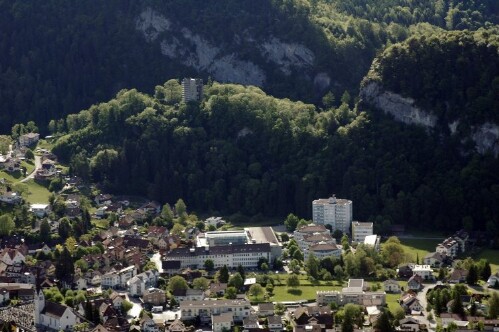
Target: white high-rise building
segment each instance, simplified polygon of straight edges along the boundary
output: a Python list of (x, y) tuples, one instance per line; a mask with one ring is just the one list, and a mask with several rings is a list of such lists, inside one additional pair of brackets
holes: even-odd
[(312, 202), (313, 216), (313, 222), (317, 224), (331, 225), (332, 231), (339, 230), (344, 233), (350, 233), (349, 229), (352, 222), (352, 201), (345, 199), (337, 199), (334, 194), (332, 197), (325, 199), (317, 199)]
[(352, 224), (352, 241), (354, 241), (358, 243), (364, 243), (365, 237), (368, 236), (373, 235), (373, 223), (371, 222), (365, 222), (353, 221)]
[(195, 101), (201, 101), (203, 97), (203, 83), (202, 79), (186, 78), (185, 77), (182, 81), (182, 101), (184, 102)]

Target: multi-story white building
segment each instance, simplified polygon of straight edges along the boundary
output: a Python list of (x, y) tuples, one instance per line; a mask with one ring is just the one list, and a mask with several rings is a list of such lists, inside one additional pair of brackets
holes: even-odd
[(225, 265), (230, 268), (235, 268), (240, 265), (246, 268), (256, 268), (261, 257), (265, 258), (272, 263), (271, 247), (269, 243), (252, 243), (250, 244), (215, 246), (210, 246), (191, 248), (180, 248), (172, 249), (166, 256), (166, 260), (173, 260), (181, 262), (181, 268), (189, 267), (194, 268), (203, 267), (206, 260), (213, 260), (215, 268), (219, 268)]
[(317, 305), (327, 305), (333, 302), (339, 305), (343, 305), (350, 303), (366, 306), (382, 306), (386, 304), (386, 292), (366, 292), (365, 289), (364, 279), (350, 279), (348, 283), (348, 287), (343, 288), (342, 291), (317, 291), (316, 295)]
[(185, 77), (182, 81), (182, 101), (184, 102), (195, 101), (201, 101), (203, 96), (203, 83), (202, 79), (186, 78)]
[(353, 221), (352, 224), (352, 241), (359, 243), (364, 243), (365, 237), (368, 236), (373, 235), (373, 223), (371, 222), (365, 222)]
[(137, 269), (134, 265), (127, 267), (118, 271), (111, 271), (105, 274), (101, 278), (101, 283), (102, 287), (107, 288), (126, 287), (128, 281), (137, 275)]
[(352, 201), (345, 199), (338, 199), (333, 195), (332, 197), (325, 199), (317, 199), (312, 202), (313, 222), (317, 224), (330, 225), (333, 231), (335, 230), (339, 230), (344, 233), (350, 233), (349, 229), (352, 222)]
[(436, 252), (440, 253), (440, 254), (448, 256), (452, 258), (456, 257), (459, 251), (459, 244), (456, 240), (451, 237), (443, 241), (443, 242), (438, 244), (436, 248)]
[(207, 322), (211, 321), (212, 315), (217, 315), (232, 312), (234, 321), (238, 322), (242, 322), (243, 319), (249, 316), (252, 309), (250, 302), (246, 299), (235, 299), (233, 300), (225, 299), (223, 300), (212, 300), (190, 301), (185, 301), (180, 303), (181, 316), (182, 320), (191, 320), (200, 318), (202, 322)]

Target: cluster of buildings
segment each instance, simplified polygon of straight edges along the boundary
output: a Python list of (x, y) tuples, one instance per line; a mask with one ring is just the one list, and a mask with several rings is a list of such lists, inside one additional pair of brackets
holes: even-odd
[(305, 261), (312, 252), (316, 257), (320, 259), (331, 256), (337, 257), (341, 257), (341, 248), (336, 245), (336, 240), (331, 235), (329, 230), (322, 224), (311, 224), (300, 227), (293, 234), (295, 239), (299, 247), (304, 254)]

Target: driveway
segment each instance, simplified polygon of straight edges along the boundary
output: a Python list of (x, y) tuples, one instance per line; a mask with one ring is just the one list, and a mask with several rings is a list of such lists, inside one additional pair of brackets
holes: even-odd
[(37, 170), (41, 168), (41, 157), (36, 155), (35, 156), (35, 167), (33, 171), (25, 178), (20, 181), (21, 182), (25, 182), (29, 180), (30, 179), (34, 178), (35, 175)]

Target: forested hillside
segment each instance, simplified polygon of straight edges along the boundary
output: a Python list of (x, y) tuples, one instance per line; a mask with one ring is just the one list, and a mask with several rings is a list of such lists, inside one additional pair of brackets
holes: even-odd
[(430, 111), (445, 123), (451, 123), (457, 120), (468, 126), (479, 124), (489, 121), (499, 124), (499, 29), (492, 30), (481, 30), (474, 33), (456, 31), (436, 34), (413, 37), (402, 43), (394, 45), (388, 48), (377, 58), (367, 79), (380, 81), (384, 88), (404, 96), (414, 98), (419, 106)]
[(35, 120), (42, 129), (51, 119), (75, 112), (112, 97), (122, 88), (137, 88), (142, 91), (150, 92), (169, 78), (194, 75), (224, 81), (258, 84), (272, 95), (317, 103), (331, 89), (338, 97), (347, 89), (354, 95), (360, 81), (367, 71), (376, 53), (390, 43), (403, 40), (412, 34), (439, 29), (472, 29), (497, 24), (498, 3), (494, 0), (476, 1), (441, 0), (433, 2), (410, 0), (385, 1), (373, 0), (313, 0), (215, 1), (179, 0), (157, 1), (150, 0), (132, 1), (71, 1), (51, 0), (39, 2), (20, 0), (14, 1), (0, 0), (0, 131), (6, 132), (16, 123)]
[(321, 110), (311, 105), (268, 96), (258, 88), (214, 83), (206, 87), (205, 100), (200, 105), (180, 103), (180, 86), (177, 81), (171, 80), (155, 89), (153, 97), (133, 90), (124, 90), (111, 100), (66, 118), (68, 133), (62, 133), (53, 150), (62, 160), (70, 163), (71, 170), (82, 177), (101, 183), (107, 191), (144, 194), (161, 202), (174, 202), (181, 196), (194, 210), (230, 214), (239, 212), (249, 216), (284, 216), (293, 211), (303, 217), (310, 217), (311, 200), (333, 194), (354, 200), (354, 218), (360, 220), (373, 219), (379, 228), (394, 223), (455, 229), (460, 226), (464, 217), (468, 225), (473, 222), (476, 228), (494, 231), (499, 217), (497, 174), (499, 162), (490, 156), (475, 156), (470, 160), (460, 158), (451, 142), (441, 143), (439, 135), (427, 135), (423, 128), (400, 125), (377, 112), (361, 112), (352, 106), (348, 96), (344, 94), (340, 106)]

